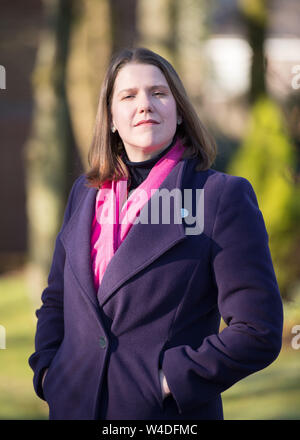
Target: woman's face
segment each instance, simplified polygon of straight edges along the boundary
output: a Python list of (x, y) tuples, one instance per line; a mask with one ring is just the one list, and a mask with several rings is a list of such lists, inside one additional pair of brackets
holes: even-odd
[(159, 68), (150, 64), (141, 64), (127, 63), (119, 72), (115, 81), (112, 99), (111, 112), (113, 126), (116, 128), (122, 140), (128, 156), (131, 161), (140, 161), (148, 159), (156, 155), (170, 144), (176, 131), (177, 121), (177, 114), (176, 103), (165, 77)]

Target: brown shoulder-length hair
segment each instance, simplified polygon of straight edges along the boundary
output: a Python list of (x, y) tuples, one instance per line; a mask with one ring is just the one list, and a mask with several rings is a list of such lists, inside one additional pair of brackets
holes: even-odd
[(124, 49), (115, 55), (112, 59), (106, 73), (101, 89), (93, 137), (88, 156), (88, 160), (90, 168), (86, 174), (89, 187), (99, 187), (107, 180), (118, 180), (129, 177), (127, 168), (122, 159), (122, 154), (124, 147), (118, 132), (112, 133), (111, 128), (111, 103), (115, 80), (119, 71), (128, 63), (149, 64), (158, 67), (164, 75), (176, 102), (178, 114), (182, 116), (182, 122), (177, 127), (176, 135), (180, 137), (186, 147), (182, 158), (199, 158), (196, 168), (197, 171), (209, 169), (216, 157), (216, 144), (201, 122), (195, 110), (188, 97), (184, 87), (177, 73), (170, 63), (161, 56), (146, 48), (136, 48), (134, 49)]

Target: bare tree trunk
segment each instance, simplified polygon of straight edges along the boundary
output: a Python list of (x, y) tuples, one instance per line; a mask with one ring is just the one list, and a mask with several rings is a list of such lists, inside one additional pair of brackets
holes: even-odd
[(112, 41), (109, 10), (109, 0), (76, 0), (76, 17), (72, 29), (70, 40), (68, 59), (67, 79), (66, 83), (68, 99), (74, 133), (79, 152), (84, 169), (88, 168), (88, 150), (91, 144), (95, 121), (100, 89), (110, 56)]
[(111, 26), (112, 44), (111, 49), (113, 53), (125, 47), (131, 47), (135, 46), (138, 40), (137, 19), (137, 0), (109, 0), (110, 10), (110, 20)]
[(266, 71), (266, 59), (264, 53), (264, 43), (266, 35), (267, 26), (268, 10), (269, 0), (257, 0), (254, 2), (247, 0), (239, 0), (239, 8), (247, 29), (248, 35), (248, 41), (253, 52), (253, 56), (251, 66), (250, 85), (249, 98), (250, 102), (255, 102), (258, 97), (266, 93), (265, 75)]
[(166, 41), (167, 48), (169, 49), (171, 59), (174, 66), (176, 70), (180, 68), (179, 49), (179, 34), (178, 30), (179, 26), (179, 0), (172, 0), (168, 2), (168, 20), (170, 24), (170, 28), (171, 32), (169, 32), (168, 38)]
[(25, 148), (28, 231), (28, 254), (29, 261), (28, 272), (32, 281), (30, 288), (34, 299), (39, 298), (49, 269), (56, 236), (61, 224), (67, 196), (73, 176), (74, 142), (66, 93), (65, 79), (71, 29), (73, 17), (74, 0), (43, 0), (46, 26), (41, 37), (33, 79), (33, 86), (35, 101), (35, 105), (31, 138)]

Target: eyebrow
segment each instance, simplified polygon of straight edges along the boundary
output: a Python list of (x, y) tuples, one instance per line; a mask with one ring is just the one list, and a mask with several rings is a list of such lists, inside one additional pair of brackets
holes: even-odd
[[(150, 91), (158, 88), (163, 89), (169, 91), (169, 87), (165, 85), (161, 84), (157, 84), (147, 88), (149, 89), (147, 90), (151, 90)], [(127, 92), (125, 93), (133, 92), (137, 90), (137, 88), (127, 88), (129, 89), (124, 89), (119, 92), (118, 91), (118, 96), (122, 93)]]

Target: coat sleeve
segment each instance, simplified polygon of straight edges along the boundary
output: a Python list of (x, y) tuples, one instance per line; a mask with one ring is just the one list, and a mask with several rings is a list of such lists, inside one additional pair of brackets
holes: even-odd
[(255, 193), (249, 181), (241, 177), (228, 176), (221, 195), (212, 233), (212, 268), (218, 291), (218, 308), (227, 326), (220, 333), (207, 336), (196, 350), (187, 345), (176, 346), (165, 350), (162, 367), (172, 394), (176, 401), (180, 413), (187, 411), (212, 399), (246, 376), (264, 368), (275, 360), (281, 350), (283, 318), (282, 303), (268, 245), (268, 236), (261, 211), (259, 209)]
[(60, 236), (71, 216), (75, 203), (77, 197), (76, 190), (82, 178), (80, 176), (74, 183), (70, 193), (64, 215), (63, 224), (56, 238), (55, 247), (48, 279), (48, 285), (41, 294), (42, 306), (35, 312), (38, 319), (37, 324), (35, 338), (35, 351), (30, 357), (28, 361), (34, 373), (33, 379), (33, 383), (35, 391), (39, 397), (45, 400), (43, 395), (42, 382), (43, 372), (48, 368), (58, 349), (64, 337), (63, 293), (64, 289), (64, 282), (63, 278), (65, 257), (65, 253), (64, 248), (61, 242)]

